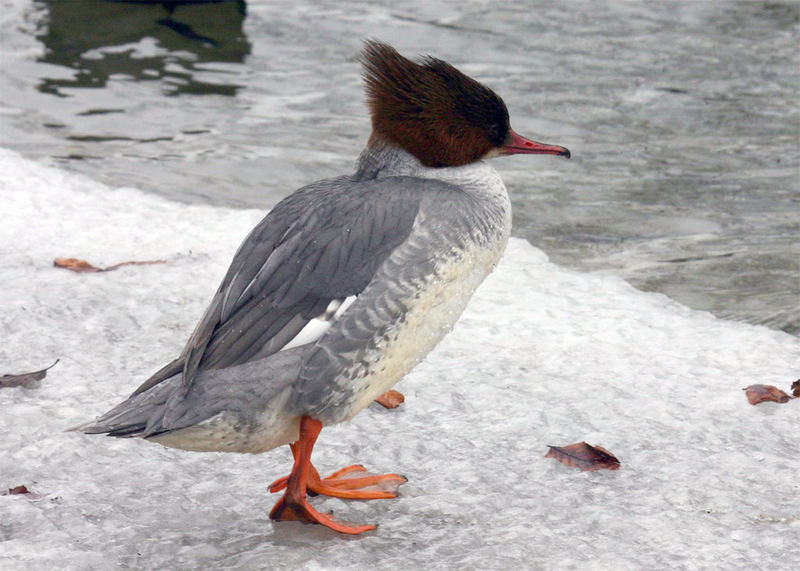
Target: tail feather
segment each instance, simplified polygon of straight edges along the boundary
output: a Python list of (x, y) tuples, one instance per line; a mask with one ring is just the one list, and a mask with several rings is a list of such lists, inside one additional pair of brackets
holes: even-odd
[(94, 421), (70, 429), (90, 434), (99, 434), (106, 433), (110, 436), (123, 437), (149, 436), (147, 428), (163, 417), (164, 407), (170, 395), (179, 382), (177, 375), (165, 382), (161, 382), (145, 392), (136, 394), (121, 403)]
[[(285, 410), (287, 397), (298, 377), (303, 353), (309, 348), (302, 346), (274, 354), (262, 359), (222, 369), (204, 370), (199, 373), (187, 394), (181, 392), (181, 372), (158, 382), (140, 392), (136, 393), (94, 421), (74, 427), (69, 430), (126, 438), (135, 437), (150, 438), (180, 431), (200, 425), (224, 413), (235, 420), (234, 424), (244, 432), (257, 425), (279, 433), (297, 431), (295, 426), (287, 427), (287, 422), (294, 417)], [(174, 361), (161, 371), (176, 366)]]

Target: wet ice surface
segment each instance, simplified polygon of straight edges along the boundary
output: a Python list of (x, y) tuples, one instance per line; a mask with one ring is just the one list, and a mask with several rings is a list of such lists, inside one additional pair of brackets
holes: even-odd
[[(215, 288), (241, 238), (263, 212), (183, 205), (130, 189), (114, 189), (0, 151), (2, 318), (1, 373), (31, 371), (62, 359), (35, 388), (0, 389), (0, 490), (22, 484), (43, 497), (0, 496), (0, 566), (4, 569), (94, 568), (502, 568), (691, 569), (792, 568), (800, 558), (797, 465), (798, 402), (750, 406), (740, 388), (756, 382), (787, 387), (799, 374), (800, 340), (780, 331), (723, 320), (682, 306), (661, 295), (640, 292), (615, 277), (573, 272), (549, 262), (540, 250), (514, 238), (502, 263), (476, 294), (456, 328), (425, 362), (396, 387), (406, 393), (406, 404), (391, 413), (372, 405), (351, 423), (324, 429), (313, 458), (323, 473), (357, 461), (376, 471), (398, 471), (409, 478), (398, 499), (365, 503), (316, 498), (314, 505), (351, 521), (379, 523), (379, 530), (357, 538), (341, 537), (319, 527), (290, 523), (273, 525), (266, 516), (274, 501), (265, 487), (291, 467), (288, 447), (257, 456), (189, 453), (137, 440), (121, 440), (62, 432), (66, 427), (91, 419), (122, 400), (150, 373), (177, 354)], [(620, 471), (583, 473), (544, 458), (548, 444), (563, 445), (583, 440), (606, 447), (622, 460)], [(127, 260), (165, 259), (165, 265), (124, 267), (109, 273), (80, 275), (51, 267), (56, 256), (80, 256), (100, 266)]]
[[(797, 2), (695, 1), (637, 3), (621, 2), (522, 3), (461, 2), (442, 4), (382, 2), (248, 3), (246, 18), (237, 12), (236, 3), (178, 7), (169, 18), (163, 7), (90, 0), (81, 2), (2, 0), (0, 88), (0, 143), (35, 158), (45, 158), (115, 186), (131, 186), (183, 200), (265, 208), (304, 183), (348, 171), (368, 135), (357, 56), (363, 37), (385, 38), (406, 54), (431, 53), (450, 61), (495, 89), (507, 102), (517, 132), (571, 148), (571, 163), (549, 158), (518, 157), (497, 161), (514, 201), (516, 235), (527, 238), (557, 262), (579, 269), (605, 271), (699, 309), (796, 333), (800, 330), (800, 160), (799, 53), (800, 6)], [(178, 33), (181, 24), (196, 32), (192, 39)], [(97, 27), (97, 21), (115, 21), (114, 29)]]

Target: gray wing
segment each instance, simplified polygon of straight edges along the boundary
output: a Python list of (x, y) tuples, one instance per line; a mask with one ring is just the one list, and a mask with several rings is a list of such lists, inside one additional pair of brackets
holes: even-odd
[(267, 356), (280, 350), (312, 319), (323, 314), (333, 300), (341, 301), (364, 290), (376, 271), (393, 250), (409, 236), (419, 209), (421, 189), (405, 188), (399, 192), (397, 182), (387, 184), (387, 180), (359, 181), (347, 176), (315, 183), (299, 190), (282, 201), (257, 225), (239, 248), (224, 279), (180, 357), (160, 370), (135, 391), (135, 395), (182, 371), (183, 375), (182, 392), (187, 392), (199, 370), (224, 368)]
[[(422, 183), (425, 191), (414, 227), (408, 238), (393, 251), (355, 303), (309, 348), (293, 390), (289, 405), (297, 415), (308, 414), (326, 423), (340, 422), (354, 413), (351, 406), (371, 384), (365, 380), (379, 371), (384, 350), (395, 341), (393, 337), (408, 317), (409, 311), (431, 284), (443, 281), (442, 270), (476, 244), (485, 245), (504, 232), (505, 209), (487, 207), (473, 196), (452, 185), (434, 180)], [(425, 353), (413, 351), (405, 356), (409, 361), (422, 358)], [(444, 335), (446, 331), (432, 327), (432, 335)], [(463, 264), (468, 267), (473, 261), (467, 258)], [(420, 338), (420, 346), (427, 342)]]

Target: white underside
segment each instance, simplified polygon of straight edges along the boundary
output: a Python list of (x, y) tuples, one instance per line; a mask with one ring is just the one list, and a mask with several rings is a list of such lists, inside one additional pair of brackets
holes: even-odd
[(253, 424), (242, 424), (237, 413), (225, 411), (193, 426), (149, 438), (150, 440), (169, 447), (193, 451), (210, 452), (216, 451), (258, 454), (298, 440), (300, 417), (285, 414), (286, 403), (291, 393), (291, 388), (287, 388), (261, 413)]
[(374, 374), (369, 377), (355, 381), (364, 387), (358, 393), (358, 397), (342, 420), (349, 420), (379, 396), (388, 390), (420, 362), (453, 328), (476, 289), (493, 269), (501, 257), (507, 242), (507, 238), (498, 241), (492, 249), (476, 247), (442, 267), (436, 279), (420, 292), (409, 309), (401, 326), (389, 334), (391, 338), (380, 350), (376, 364), (372, 367)]

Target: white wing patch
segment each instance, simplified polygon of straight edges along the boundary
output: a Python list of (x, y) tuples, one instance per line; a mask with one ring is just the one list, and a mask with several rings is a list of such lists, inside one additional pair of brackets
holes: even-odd
[(280, 349), (283, 350), (289, 349), (314, 342), (322, 336), (331, 326), (335, 321), (341, 317), (344, 313), (358, 297), (354, 295), (342, 300), (332, 300), (329, 304), (324, 313), (317, 317), (312, 319), (285, 345)]

